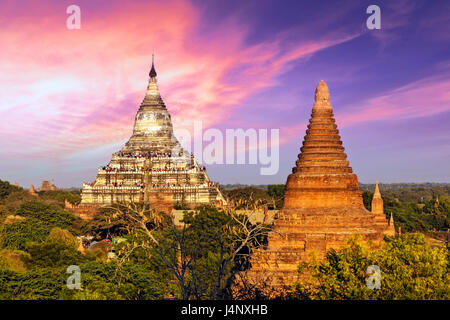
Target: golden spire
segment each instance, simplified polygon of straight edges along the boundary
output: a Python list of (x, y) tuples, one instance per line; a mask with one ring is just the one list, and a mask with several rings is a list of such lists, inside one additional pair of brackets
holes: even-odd
[(378, 181), (376, 181), (375, 191), (374, 192), (374, 196), (372, 197), (376, 198), (374, 197), (378, 198), (381, 198), (381, 195), (378, 184)]
[(154, 52), (152, 55), (152, 65), (151, 69), (149, 73), (150, 78), (155, 78), (157, 75), (154, 65)]
[(394, 226), (394, 221), (392, 211), (390, 214), (389, 226)]
[[(382, 233), (387, 236), (391, 236), (391, 237), (396, 235), (395, 227), (394, 224), (394, 220), (392, 212), (390, 213), (390, 217), (388, 221), (388, 225), (384, 232)], [(399, 234), (401, 233), (401, 229), (399, 226)]]
[(152, 65), (151, 69), (149, 73), (150, 78), (149, 83), (147, 88), (146, 97), (152, 98), (153, 97), (159, 97), (160, 95), (159, 90), (156, 79), (157, 75), (154, 65), (154, 54), (152, 54)]
[(386, 216), (384, 215), (383, 202), (380, 191), (378, 185), (378, 181), (376, 181), (376, 184), (374, 194), (372, 200), (372, 208), (371, 212), (377, 214), (378, 214), (384, 217), (383, 219), (386, 220)]
[(436, 196), (434, 207), (436, 208), (440, 207), (438, 206), (440, 205), (438, 196)]

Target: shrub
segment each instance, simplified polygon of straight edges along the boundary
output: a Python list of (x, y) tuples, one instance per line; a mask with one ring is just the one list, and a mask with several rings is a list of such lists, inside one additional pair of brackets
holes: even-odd
[[(405, 299), (409, 300), (424, 299), (441, 299), (446, 300), (450, 299), (450, 281), (448, 253), (444, 246), (438, 247), (431, 246), (427, 243), (424, 234), (414, 233), (402, 237), (388, 238), (380, 250), (372, 251), (354, 239), (350, 241), (348, 246), (341, 250), (328, 252), (325, 260), (308, 264), (305, 269), (309, 273), (310, 279), (298, 284), (293, 291), (292, 297), (299, 297), (315, 299), (383, 299), (392, 300)], [(366, 272), (369, 265), (375, 265), (379, 267), (381, 272), (381, 289), (369, 289), (366, 283), (368, 276)]]
[(0, 248), (7, 248), (24, 250), (27, 242), (41, 242), (45, 240), (50, 233), (52, 228), (57, 227), (70, 230), (73, 222), (76, 218), (73, 214), (64, 211), (57, 206), (51, 205), (38, 201), (24, 201), (16, 211), (16, 215), (27, 218), (25, 220), (12, 223), (13, 224), (3, 225), (0, 235)]
[(26, 268), (24, 260), (29, 256), (29, 254), (23, 251), (17, 250), (11, 250), (1, 249), (0, 252), (0, 268), (6, 269), (17, 272), (25, 272)]

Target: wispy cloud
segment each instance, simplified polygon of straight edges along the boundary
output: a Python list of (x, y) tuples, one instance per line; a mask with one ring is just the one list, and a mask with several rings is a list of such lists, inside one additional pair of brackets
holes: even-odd
[(354, 38), (359, 34), (329, 32), (314, 40), (308, 39), (292, 44), (286, 44), (282, 36), (252, 45), (246, 44), (246, 29), (232, 18), (206, 33), (198, 33), (202, 18), (199, 11), (187, 1), (161, 2), (151, 4), (137, 3), (128, 6), (126, 11), (106, 11), (97, 19), (87, 20), (78, 31), (65, 29), (64, 15), (58, 19), (36, 16), (29, 22), (11, 20), (1, 29), (2, 48), (0, 55), (0, 85), (4, 98), (0, 103), (0, 114), (4, 122), (0, 134), (11, 138), (3, 143), (12, 150), (13, 145), (27, 145), (17, 151), (37, 157), (58, 157), (123, 140), (130, 135), (135, 113), (144, 93), (151, 52), (156, 48), (157, 67), (161, 91), (175, 121), (203, 120), (205, 128), (219, 123), (237, 109), (242, 102), (256, 92), (274, 84), (278, 75), (287, 70), (294, 61), (311, 56), (316, 52)]
[(339, 121), (342, 126), (347, 126), (365, 122), (385, 120), (385, 121), (403, 119), (425, 117), (434, 115), (440, 113), (450, 111), (450, 73), (429, 77), (406, 85), (376, 97), (371, 98), (365, 101), (359, 101), (357, 106), (350, 108), (343, 114), (339, 115)]
[[(442, 113), (450, 111), (450, 70), (445, 62), (438, 65), (441, 72), (437, 75), (418, 80), (387, 92), (383, 92), (376, 96), (366, 99), (359, 99), (354, 105), (340, 106), (337, 110), (335, 107), (335, 117), (339, 128), (343, 128), (378, 121), (396, 121), (404, 119), (409, 119), (425, 117), (430, 117)], [(287, 144), (295, 140), (299, 140), (304, 135), (307, 125), (306, 119), (289, 126), (285, 125), (281, 127), (280, 144)], [(331, 100), (332, 105), (334, 105), (332, 95)]]
[[(160, 90), (176, 126), (190, 125), (193, 120), (203, 120), (203, 128), (280, 128), (280, 144), (287, 147), (300, 144), (305, 131), (312, 102), (315, 82), (321, 79), (329, 82), (338, 125), (342, 128), (353, 126), (352, 131), (362, 133), (369, 126), (381, 126), (392, 120), (413, 119), (447, 113), (450, 105), (450, 75), (447, 50), (448, 28), (447, 2), (403, 1), (382, 1), (382, 30), (368, 31), (365, 27), (365, 7), (352, 1), (286, 4), (287, 10), (300, 13), (299, 19), (285, 16), (282, 7), (271, 13), (274, 3), (254, 1), (243, 7), (233, 8), (222, 14), (221, 6), (209, 1), (207, 5), (187, 0), (151, 1), (78, 1), (82, 11), (82, 30), (67, 30), (66, 25), (66, 1), (44, 0), (38, 3), (29, 1), (0, 1), (0, 101), (1, 173), (29, 180), (47, 177), (51, 173), (72, 185), (86, 179), (86, 171), (103, 163), (131, 134), (135, 114), (144, 94), (153, 50), (155, 51)], [(204, 6), (214, 7), (219, 14), (212, 20)], [(395, 45), (394, 39), (404, 41), (407, 46)], [(380, 42), (375, 42), (368, 33), (379, 38)]]

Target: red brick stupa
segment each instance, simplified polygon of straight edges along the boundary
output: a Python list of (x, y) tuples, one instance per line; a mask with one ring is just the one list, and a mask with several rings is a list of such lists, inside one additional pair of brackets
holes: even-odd
[(252, 268), (247, 274), (249, 279), (265, 279), (272, 287), (280, 287), (293, 283), (299, 279), (298, 267), (301, 262), (308, 261), (309, 252), (314, 252), (320, 260), (330, 248), (338, 249), (346, 245), (349, 237), (355, 234), (360, 234), (364, 240), (371, 240), (376, 245), (380, 243), (389, 227), (388, 220), (379, 213), (372, 213), (365, 209), (357, 177), (349, 165), (334, 117), (328, 87), (324, 81), (320, 81), (316, 89), (314, 106), (298, 160), (287, 180), (283, 207), (274, 223), (273, 230), (269, 233), (267, 249), (256, 251), (252, 258)]

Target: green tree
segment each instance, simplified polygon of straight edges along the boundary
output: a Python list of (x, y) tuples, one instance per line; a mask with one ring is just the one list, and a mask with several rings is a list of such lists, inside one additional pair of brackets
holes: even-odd
[(71, 242), (66, 241), (63, 239), (56, 239), (50, 236), (43, 242), (29, 242), (26, 246), (26, 250), (30, 255), (25, 261), (28, 269), (36, 268), (56, 267), (74, 265), (79, 265), (87, 261), (94, 259), (92, 255), (84, 255), (76, 249), (78, 247)]
[(0, 269), (0, 300), (51, 300), (58, 299), (63, 291), (66, 287), (66, 278), (67, 280), (66, 268), (40, 268), (21, 273), (17, 273), (9, 270)]
[(373, 197), (373, 192), (369, 191), (363, 191), (362, 193), (363, 203), (365, 207), (368, 211), (371, 211), (371, 204)]
[(0, 229), (0, 248), (7, 248), (12, 249), (25, 250), (27, 242), (39, 242), (45, 240), (49, 233), (50, 229), (47, 225), (36, 219), (30, 219), (28, 220), (20, 221), (12, 223), (13, 224), (3, 225)]
[(0, 249), (0, 269), (5, 269), (17, 272), (22, 272), (26, 271), (26, 268), (24, 260), (29, 254), (26, 252), (18, 250), (14, 250)]
[[(400, 237), (387, 239), (380, 250), (369, 250), (367, 246), (360, 243), (355, 239), (351, 240), (346, 248), (338, 251), (330, 250), (324, 261), (313, 262), (302, 266), (300, 270), (309, 274), (309, 279), (305, 280), (294, 288), (290, 297), (294, 298), (327, 299), (383, 299), (391, 300), (404, 299), (410, 300), (417, 299), (450, 299), (450, 281), (448, 251), (444, 246), (436, 247), (431, 246), (427, 243), (424, 234), (416, 233)], [(366, 272), (371, 265), (378, 266), (381, 272), (381, 289), (371, 289), (366, 285), (369, 276)]]
[(23, 190), (22, 188), (11, 185), (8, 181), (4, 181), (0, 180), (0, 199), (3, 199), (7, 197), (11, 193)]
[(55, 227), (71, 230), (71, 227), (76, 218), (73, 214), (62, 210), (61, 208), (55, 205), (50, 205), (46, 203), (38, 201), (24, 201), (16, 211), (16, 215), (26, 218), (24, 220), (15, 222), (11, 224), (3, 225), (0, 228), (0, 248), (6, 248), (24, 250), (27, 242), (33, 241), (36, 242), (41, 242), (45, 240), (50, 233), (51, 229)]
[(49, 230), (54, 227), (59, 227), (65, 229), (69, 228), (72, 224), (76, 217), (71, 213), (64, 211), (60, 207), (55, 205), (51, 205), (41, 201), (24, 201), (16, 211), (16, 214), (24, 217), (32, 219), (41, 221), (50, 228)]
[(270, 197), (272, 197), (273, 201), (274, 201), (275, 205), (270, 208), (275, 209), (281, 209), (284, 200), (285, 186), (284, 184), (279, 184), (277, 185), (268, 185), (268, 189), (267, 192)]
[(148, 300), (168, 298), (174, 294), (171, 291), (171, 287), (167, 285), (168, 281), (159, 275), (157, 271), (152, 269), (147, 265), (131, 262), (121, 264), (113, 261), (107, 263), (94, 261), (79, 265), (82, 273), (81, 290), (75, 290), (62, 292), (62, 298), (66, 299), (81, 300)]
[(195, 213), (186, 213), (183, 228), (176, 228), (173, 218), (163, 223), (162, 217), (167, 215), (157, 213), (144, 205), (132, 204), (117, 209), (115, 215), (119, 220), (124, 215), (140, 224), (139, 229), (145, 237), (140, 241), (127, 241), (123, 248), (119, 252), (120, 261), (128, 261), (133, 252), (141, 249), (146, 251), (151, 255), (159, 255), (165, 266), (172, 274), (178, 286), (182, 299), (196, 298), (194, 299), (217, 298), (226, 281), (233, 264), (243, 256), (247, 256), (252, 250), (260, 245), (260, 241), (264, 234), (268, 231), (268, 227), (262, 224), (252, 225), (247, 214), (238, 214), (233, 211), (226, 211), (211, 207), (203, 207), (197, 208)]
[(244, 188), (239, 188), (228, 190), (223, 191), (224, 196), (230, 201), (234, 201), (236, 209), (250, 209), (257, 203), (260, 205), (268, 205), (273, 206), (274, 200), (271, 196), (268, 195), (267, 191), (261, 188), (251, 187), (246, 187)]
[(66, 200), (72, 204), (80, 203), (81, 199), (80, 191), (76, 192), (72, 192), (63, 190), (49, 190), (51, 191), (47, 191), (43, 192), (40, 198), (44, 200), (53, 200), (58, 202), (62, 204), (64, 204)]

